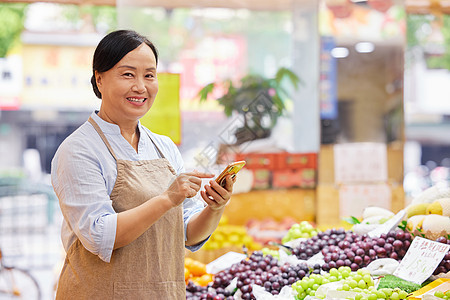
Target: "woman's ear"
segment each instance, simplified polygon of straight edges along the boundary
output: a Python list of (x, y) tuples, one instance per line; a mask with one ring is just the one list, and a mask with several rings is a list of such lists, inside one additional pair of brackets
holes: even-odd
[(102, 80), (102, 78), (101, 74), (97, 71), (95, 71), (95, 78), (97, 87), (100, 89)]

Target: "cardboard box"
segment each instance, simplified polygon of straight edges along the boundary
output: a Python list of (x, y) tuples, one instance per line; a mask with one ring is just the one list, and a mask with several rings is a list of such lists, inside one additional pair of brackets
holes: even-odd
[[(392, 184), (396, 183), (401, 185), (403, 182), (403, 147), (401, 143), (394, 143), (387, 145), (387, 178), (386, 182)], [(335, 184), (335, 178), (334, 145), (322, 145), (318, 157), (318, 184)]]
[[(348, 216), (341, 215), (341, 209), (340, 196), (341, 188), (345, 188), (345, 186), (340, 186), (332, 184), (326, 184), (320, 183), (316, 188), (316, 200), (317, 204), (316, 215), (316, 221), (319, 226), (329, 227), (340, 226), (342, 225), (342, 218)], [(404, 208), (404, 202), (405, 200), (403, 186), (400, 184), (390, 183), (386, 185), (389, 190), (390, 201), (389, 206), (385, 203), (379, 206), (385, 206), (395, 213)], [(357, 218), (362, 216), (355, 215)]]

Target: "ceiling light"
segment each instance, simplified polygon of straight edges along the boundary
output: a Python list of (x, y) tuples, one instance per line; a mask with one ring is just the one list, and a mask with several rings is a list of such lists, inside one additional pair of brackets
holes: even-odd
[(369, 53), (373, 52), (375, 47), (373, 43), (369, 42), (360, 42), (355, 45), (355, 50), (360, 53)]
[(336, 47), (331, 50), (331, 55), (335, 58), (344, 58), (348, 56), (349, 54), (349, 50), (347, 48), (343, 47)]

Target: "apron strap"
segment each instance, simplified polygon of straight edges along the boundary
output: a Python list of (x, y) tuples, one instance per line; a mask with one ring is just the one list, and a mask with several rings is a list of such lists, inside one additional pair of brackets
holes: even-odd
[(165, 158), (164, 154), (162, 152), (156, 144), (149, 133), (146, 131), (148, 136), (155, 147), (160, 156), (160, 158)]
[(103, 133), (99, 126), (92, 118), (93, 117), (89, 117), (88, 121), (92, 124), (94, 128), (97, 132), (107, 147), (109, 151), (112, 155), (117, 162), (117, 158), (105, 135)]

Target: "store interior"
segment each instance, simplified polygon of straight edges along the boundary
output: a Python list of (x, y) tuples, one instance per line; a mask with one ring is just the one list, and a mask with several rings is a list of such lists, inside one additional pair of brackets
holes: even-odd
[[(64, 0), (31, 1), (0, 0), (0, 246), (5, 262), (27, 270), (38, 279), (43, 300), (54, 299), (54, 290), (65, 255), (60, 240), (61, 212), (50, 182), (51, 162), (58, 146), (101, 105), (90, 87), (92, 53), (104, 34), (117, 29), (133, 29), (150, 38), (157, 46), (160, 57), (158, 68), (159, 93), (152, 109), (140, 122), (155, 133), (169, 136), (180, 150), (186, 170), (198, 170), (217, 174), (231, 162), (245, 160), (247, 165), (238, 173), (232, 198), (217, 229), (203, 248), (195, 252), (186, 251), (185, 273), (188, 299), (226, 299), (217, 289), (226, 287), (218, 283), (214, 268), (223, 268), (222, 257), (239, 262), (241, 255), (261, 252), (280, 258), (284, 245), (295, 248), (304, 240), (347, 234), (367, 217), (369, 208), (378, 207), (388, 221), (403, 214), (392, 229), (404, 223), (409, 245), (415, 235), (435, 241), (450, 234), (449, 216), (444, 207), (439, 213), (447, 218), (439, 221), (444, 230), (427, 234), (415, 224), (408, 232), (406, 225), (412, 215), (435, 215), (423, 207), (422, 213), (411, 213), (412, 205), (450, 198), (450, 28), (450, 4), (443, 0), (301, 0), (256, 1)], [(426, 277), (445, 280), (450, 269), (450, 256), (447, 252)], [(298, 297), (274, 298), (281, 288), (272, 293), (274, 299), (319, 299), (301, 287), (301, 277), (287, 285)], [(309, 274), (329, 273), (332, 265), (316, 272), (310, 267)], [(209, 289), (219, 294), (224, 298), (206, 298)], [(242, 290), (234, 299), (249, 299)], [(340, 276), (353, 278), (340, 268)], [(365, 288), (379, 284), (371, 279)], [(419, 297), (410, 290), (408, 298)], [(407, 257), (406, 253), (394, 252), (403, 258)]]

